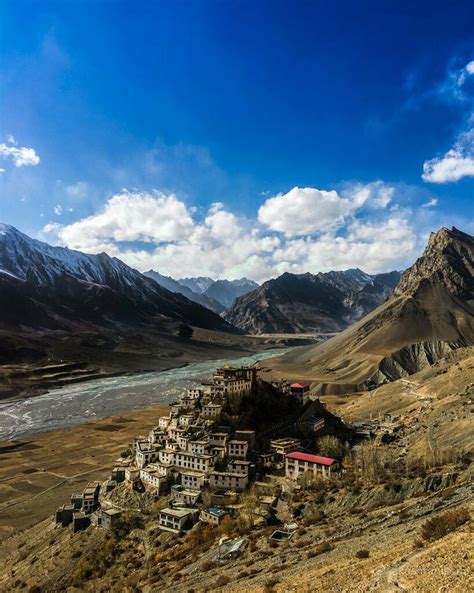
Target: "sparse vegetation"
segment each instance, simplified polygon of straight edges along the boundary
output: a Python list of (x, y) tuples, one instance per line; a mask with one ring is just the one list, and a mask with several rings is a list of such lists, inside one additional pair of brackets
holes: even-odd
[(427, 520), (422, 526), (421, 535), (424, 540), (429, 541), (433, 541), (441, 538), (454, 531), (462, 525), (469, 521), (470, 517), (468, 509), (464, 507), (435, 516)]
[(343, 455), (344, 449), (343, 443), (341, 441), (338, 437), (331, 435), (327, 435), (317, 440), (317, 446), (318, 450), (322, 455), (333, 458), (339, 458)]
[(226, 575), (222, 575), (220, 576), (219, 576), (216, 582), (216, 586), (218, 587), (222, 587), (225, 586), (230, 583), (231, 579), (227, 576)]

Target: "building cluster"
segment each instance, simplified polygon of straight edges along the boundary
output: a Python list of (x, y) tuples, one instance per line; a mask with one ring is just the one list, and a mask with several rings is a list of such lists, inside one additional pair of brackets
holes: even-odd
[[(121, 515), (121, 511), (113, 508), (101, 508), (99, 498), (101, 491), (101, 482), (96, 481), (94, 482), (89, 482), (81, 493), (73, 493), (70, 499), (70, 503), (63, 505), (56, 510), (55, 519), (56, 523), (64, 527), (71, 526), (73, 532), (85, 529), (92, 523), (98, 526), (102, 526), (109, 529), (114, 525), (117, 519)], [(110, 485), (106, 487), (110, 490)]]
[[(262, 453), (255, 450), (255, 430), (236, 430), (221, 424), (223, 409), (229, 398), (238, 399), (251, 394), (257, 381), (257, 370), (253, 367), (235, 367), (224, 366), (216, 371), (210, 380), (188, 390), (180, 400), (172, 403), (168, 414), (159, 418), (157, 426), (151, 429), (148, 435), (135, 438), (129, 455), (117, 460), (106, 489), (111, 490), (123, 481), (136, 490), (145, 490), (157, 496), (169, 496), (168, 506), (160, 511), (159, 524), (162, 530), (177, 532), (187, 529), (199, 520), (216, 526), (233, 510), (217, 504), (201, 505), (204, 490), (214, 500), (224, 500), (247, 489), (250, 482), (254, 480), (256, 469), (266, 471), (285, 469), (286, 477), (295, 480), (307, 470), (327, 476), (338, 466), (334, 460), (297, 452), (301, 449), (301, 442), (294, 438), (281, 438), (270, 441), (270, 451)], [(88, 484), (82, 495), (72, 495), (71, 504), (59, 508), (55, 520), (65, 526), (71, 524), (74, 531), (92, 522), (110, 528), (120, 514), (119, 510), (99, 508), (100, 483)], [(289, 386), (291, 392), (303, 405), (309, 396), (309, 384), (296, 383)], [(262, 508), (269, 512), (274, 496), (262, 498)], [(320, 427), (325, 421), (316, 419)]]

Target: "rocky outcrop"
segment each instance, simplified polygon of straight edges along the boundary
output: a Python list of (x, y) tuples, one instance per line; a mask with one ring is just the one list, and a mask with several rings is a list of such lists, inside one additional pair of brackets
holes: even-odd
[(423, 254), (402, 276), (399, 284), (393, 293), (396, 295), (413, 295), (426, 285), (441, 285), (452, 295), (463, 300), (469, 300), (474, 298), (474, 238), (454, 227), (450, 230), (444, 227), (435, 233), (431, 233), (427, 246)]
[(468, 345), (462, 340), (455, 342), (438, 341), (432, 342), (424, 342), (411, 344), (383, 358), (379, 364), (379, 369), (375, 375), (367, 381), (367, 386), (378, 386), (384, 383), (393, 381), (413, 374), (433, 364), (456, 349)]

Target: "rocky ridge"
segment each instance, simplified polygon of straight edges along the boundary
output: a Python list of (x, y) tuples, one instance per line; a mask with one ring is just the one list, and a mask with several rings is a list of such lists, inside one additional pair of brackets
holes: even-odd
[(301, 374), (314, 383), (315, 390), (322, 394), (351, 392), (374, 388), (384, 383), (409, 375), (433, 364), (451, 351), (474, 343), (474, 238), (456, 229), (449, 230), (444, 228), (432, 234), (423, 255), (403, 275), (393, 295), (382, 305), (340, 334), (320, 346), (303, 348), (294, 353), (290, 353), (275, 362), (275, 368), (283, 372), (295, 372), (298, 368)]
[(372, 310), (386, 300), (400, 279), (399, 272), (370, 275), (358, 269), (314, 274), (298, 274), (285, 273), (279, 277), (268, 281), (252, 292), (237, 299), (233, 305), (225, 314), (225, 318), (232, 324), (249, 333), (306, 333), (317, 332), (328, 333), (340, 331)]

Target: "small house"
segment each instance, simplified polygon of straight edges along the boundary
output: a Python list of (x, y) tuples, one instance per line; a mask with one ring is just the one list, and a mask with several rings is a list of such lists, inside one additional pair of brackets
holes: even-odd
[(160, 511), (159, 520), (159, 528), (166, 531), (170, 531), (176, 533), (191, 528), (193, 524), (197, 521), (199, 511), (195, 509), (183, 507), (184, 508), (166, 508)]

